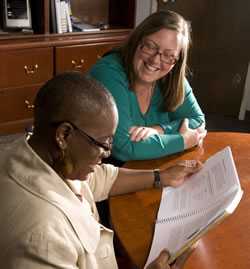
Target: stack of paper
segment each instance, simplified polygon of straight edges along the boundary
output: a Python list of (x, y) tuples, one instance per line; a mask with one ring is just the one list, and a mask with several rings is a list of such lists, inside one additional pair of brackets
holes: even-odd
[(189, 247), (196, 242), (199, 238), (233, 212), (239, 204), (243, 194), (233, 159), (231, 149), (228, 147), (209, 158), (205, 163), (203, 169), (189, 179), (179, 188), (165, 188), (162, 193), (161, 202), (156, 222), (154, 236), (149, 256), (146, 265), (153, 261), (158, 256), (162, 249), (168, 249), (171, 255), (169, 263), (171, 263)]

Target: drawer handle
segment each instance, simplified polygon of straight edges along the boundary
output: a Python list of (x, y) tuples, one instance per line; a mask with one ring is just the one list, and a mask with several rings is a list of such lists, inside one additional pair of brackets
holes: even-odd
[(31, 75), (35, 73), (38, 69), (38, 64), (34, 64), (36, 65), (30, 66), (25, 65), (24, 68), (25, 71), (27, 75)]
[(29, 110), (33, 110), (35, 106), (33, 104), (29, 104), (31, 103), (27, 100), (25, 100), (26, 108)]
[(102, 56), (98, 54), (97, 57), (98, 60), (102, 58)]
[(72, 64), (74, 69), (82, 69), (84, 63), (84, 59), (81, 59), (78, 64), (77, 61), (73, 60), (72, 59)]

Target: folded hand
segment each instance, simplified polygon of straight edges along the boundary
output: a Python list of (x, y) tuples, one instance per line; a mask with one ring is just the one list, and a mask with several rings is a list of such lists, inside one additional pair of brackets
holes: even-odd
[(138, 142), (142, 140), (144, 140), (151, 136), (156, 134), (160, 134), (164, 132), (163, 131), (160, 126), (153, 126), (149, 127), (139, 126), (132, 126), (129, 131), (131, 141)]

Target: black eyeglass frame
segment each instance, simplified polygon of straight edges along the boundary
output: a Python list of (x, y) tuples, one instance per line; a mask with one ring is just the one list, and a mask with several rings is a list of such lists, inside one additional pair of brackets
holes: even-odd
[(92, 143), (94, 145), (101, 148), (106, 152), (111, 152), (112, 146), (112, 142), (109, 143), (109, 145), (102, 143), (98, 141), (94, 138), (78, 127), (73, 123), (70, 121), (60, 121), (56, 122), (52, 122), (52, 125), (57, 126), (63, 123), (67, 123), (71, 125), (72, 126), (74, 130), (76, 130), (83, 136), (88, 139), (88, 141)]
[[(169, 60), (162, 60), (162, 55), (164, 58), (164, 52), (160, 52), (160, 49), (156, 43), (150, 40), (151, 41), (142, 40), (139, 47), (141, 51), (148, 55), (153, 56), (160, 55), (160, 59), (162, 63), (173, 65), (174, 65), (178, 62), (179, 58), (171, 55), (172, 59), (170, 57)], [(149, 42), (153, 44), (154, 48), (151, 47), (150, 49), (148, 46), (148, 49), (152, 50), (152, 53), (148, 51), (145, 51), (145, 47), (147, 46), (146, 42)], [(149, 43), (148, 45), (150, 45)]]

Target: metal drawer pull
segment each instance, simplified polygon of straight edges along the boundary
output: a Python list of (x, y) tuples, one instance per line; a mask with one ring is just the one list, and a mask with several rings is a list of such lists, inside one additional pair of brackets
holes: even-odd
[(39, 65), (38, 67), (38, 64), (34, 64), (36, 65), (30, 66), (25, 65), (24, 68), (25, 71), (27, 75), (31, 75), (35, 73), (38, 69)]
[(78, 64), (77, 61), (73, 60), (72, 59), (72, 64), (74, 69), (82, 69), (84, 63), (84, 59), (81, 59)]
[(25, 100), (26, 108), (29, 110), (33, 110), (35, 106), (33, 104), (29, 104), (31, 103), (27, 100)]

